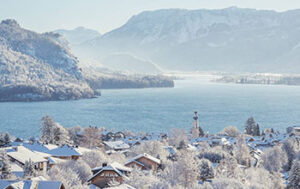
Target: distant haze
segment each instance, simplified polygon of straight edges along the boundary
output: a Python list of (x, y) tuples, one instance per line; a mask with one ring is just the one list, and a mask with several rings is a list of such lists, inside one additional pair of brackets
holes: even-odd
[(16, 0), (0, 0), (1, 5), (0, 8), (0, 20), (11, 18), (15, 19), (24, 27), (32, 30), (41, 32), (52, 31), (58, 29), (73, 29), (79, 26), (95, 29), (101, 33), (104, 33), (121, 26), (132, 16), (146, 10), (153, 10), (170, 8), (193, 9), (201, 9), (205, 8), (210, 9), (218, 9), (233, 6), (237, 6), (243, 8), (249, 8), (273, 10), (282, 11), (300, 8), (300, 0), (225, 0), (162, 0), (90, 0), (86, 1), (78, 0), (28, 0), (24, 1)]

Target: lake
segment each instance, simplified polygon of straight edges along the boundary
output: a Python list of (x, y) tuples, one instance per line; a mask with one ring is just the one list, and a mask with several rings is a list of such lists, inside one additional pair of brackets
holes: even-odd
[(93, 99), (87, 99), (75, 101), (25, 102), (0, 103), (0, 132), (7, 132), (19, 137), (23, 137), (38, 136), (41, 123), (40, 119), (47, 114), (51, 116), (58, 122), (67, 127), (75, 126), (79, 125), (84, 127), (90, 125), (121, 131), (127, 129), (134, 131), (154, 132), (167, 131), (171, 128), (184, 128), (188, 130), (192, 125), (193, 111), (198, 110), (200, 124), (204, 130), (213, 133), (220, 131), (225, 127), (229, 125), (233, 125), (237, 127), (242, 131), (245, 123), (248, 117), (253, 116), (260, 125), (261, 128), (272, 128), (283, 131), (289, 126), (300, 125), (300, 86), (260, 85), (246, 85), (213, 83), (203, 80), (195, 80), (181, 80), (175, 81), (175, 88), (128, 89), (114, 90), (103, 90), (101, 97)]

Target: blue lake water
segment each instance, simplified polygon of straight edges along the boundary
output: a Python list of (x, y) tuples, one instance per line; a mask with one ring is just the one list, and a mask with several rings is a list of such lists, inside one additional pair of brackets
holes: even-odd
[(35, 136), (39, 136), (40, 121), (41, 117), (47, 114), (51, 116), (58, 122), (67, 127), (79, 125), (84, 126), (92, 125), (95, 126), (103, 126), (109, 129), (121, 130), (128, 129), (134, 131), (157, 132), (162, 131), (166, 132), (171, 128), (184, 128), (189, 129), (192, 124), (193, 113), (196, 109), (199, 113), (199, 121), (204, 130), (213, 133), (220, 131), (226, 126), (233, 125), (243, 130), (244, 124), (248, 117), (253, 116), (263, 129), (271, 127), (283, 131), (287, 126), (300, 125), (300, 87), (294, 86), (249, 85), (227, 84), (212, 83), (201, 80), (180, 80), (175, 82), (175, 88), (137, 89), (109, 90), (103, 90), (101, 97), (94, 99), (88, 99), (75, 101), (31, 102), (25, 103), (21, 102), (7, 103), (0, 103), (0, 132), (8, 132), (16, 136), (24, 137)]

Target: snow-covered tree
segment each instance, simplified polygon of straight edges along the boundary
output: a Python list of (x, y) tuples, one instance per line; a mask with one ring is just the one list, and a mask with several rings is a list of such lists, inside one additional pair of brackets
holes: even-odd
[(8, 179), (12, 178), (12, 175), (10, 163), (9, 159), (6, 153), (4, 152), (6, 151), (1, 150), (0, 153), (0, 179)]
[(139, 145), (134, 146), (132, 150), (133, 154), (133, 156), (140, 155), (138, 154), (146, 153), (153, 156), (154, 157), (158, 158), (158, 157), (163, 160), (167, 160), (166, 159), (169, 153), (163, 148), (163, 144), (159, 141), (154, 140), (152, 141), (146, 141), (142, 143)]
[(42, 142), (49, 143), (53, 143), (54, 139), (54, 129), (56, 124), (53, 119), (53, 118), (47, 115), (45, 116), (41, 119), (42, 121), (41, 131), (41, 135), (40, 139)]
[(199, 166), (198, 170), (199, 168), (199, 176), (202, 181), (204, 181), (208, 179), (210, 179), (214, 177), (214, 170), (212, 166), (211, 162), (206, 159), (202, 159), (200, 162)]
[(60, 168), (64, 170), (69, 168), (73, 170), (73, 171), (77, 173), (79, 178), (82, 183), (85, 183), (92, 175), (91, 169), (88, 164), (84, 161), (80, 159), (75, 161), (74, 160), (70, 160), (66, 162), (59, 164)]
[(223, 129), (225, 130), (223, 132), (228, 136), (233, 137), (237, 137), (240, 133), (238, 129), (236, 127), (232, 126), (229, 126)]
[(229, 178), (233, 178), (237, 175), (236, 174), (238, 167), (237, 161), (234, 157), (230, 156), (227, 157), (221, 160), (216, 169), (216, 176), (221, 177)]
[(287, 171), (288, 169), (289, 171), (292, 165), (293, 160), (294, 161), (296, 153), (295, 148), (296, 145), (295, 144), (293, 140), (294, 139), (289, 138), (285, 140), (282, 147), (285, 152), (286, 152), (288, 159)]
[(182, 185), (184, 188), (188, 188), (193, 186), (196, 185), (197, 181), (198, 163), (196, 160), (196, 155), (189, 151), (183, 151), (185, 152), (181, 152), (181, 153), (177, 161), (177, 162), (174, 163), (175, 169), (176, 169), (177, 177), (176, 179), (178, 184)]
[(83, 153), (82, 158), (82, 160), (86, 162), (90, 167), (90, 168), (94, 168), (98, 166), (100, 166), (104, 163), (108, 162), (108, 156), (103, 152), (99, 150), (94, 150), (92, 151)]
[(296, 160), (294, 160), (290, 171), (288, 180), (288, 184), (287, 188), (290, 189), (299, 189), (300, 187), (300, 160), (298, 159)]
[(234, 151), (233, 149), (234, 156), (237, 160), (239, 164), (244, 165), (250, 167), (251, 163), (251, 160), (250, 151), (245, 141), (245, 138), (241, 135), (237, 137), (236, 145), (234, 147)]
[(145, 172), (137, 168), (133, 168), (129, 176), (130, 179), (125, 181), (128, 184), (136, 188), (147, 189), (159, 182), (159, 180), (157, 176), (151, 171)]
[(71, 168), (72, 167), (67, 167), (58, 165), (54, 165), (47, 173), (49, 178), (47, 179), (54, 181), (60, 181), (64, 184), (65, 188), (80, 189), (89, 189), (88, 185), (82, 183), (81, 179), (79, 177), (78, 173)]
[(83, 138), (82, 145), (87, 147), (90, 148), (102, 147), (103, 145), (102, 141), (102, 137), (101, 132), (102, 134), (103, 129), (100, 129), (96, 127), (88, 126), (90, 127), (85, 128), (83, 134)]
[(259, 188), (264, 189), (275, 188), (282, 189), (284, 188), (284, 184), (282, 179), (281, 178), (280, 174), (276, 173), (272, 174), (270, 172), (263, 168), (255, 168), (251, 167), (243, 170), (238, 177), (238, 179), (244, 183), (245, 188)]
[(69, 136), (68, 130), (59, 124), (57, 122), (54, 128), (54, 139), (53, 144), (60, 145), (60, 146), (68, 144), (72, 144), (69, 142), (71, 142)]
[(200, 158), (204, 158), (209, 160), (214, 163), (218, 163), (228, 155), (221, 147), (218, 146), (216, 147), (205, 149), (204, 149), (199, 153), (198, 157)]
[(231, 178), (216, 178), (218, 179), (213, 179), (213, 180), (211, 184), (212, 188), (215, 189), (241, 189), (245, 188), (243, 183), (238, 180)]
[(287, 157), (285, 153), (283, 151), (281, 147), (277, 146), (274, 147), (265, 151), (262, 156), (262, 164), (264, 168), (272, 173), (273, 172), (279, 172), (282, 168), (287, 162)]
[(80, 145), (80, 141), (81, 137), (80, 139), (79, 134), (81, 131), (82, 130), (80, 126), (76, 126), (78, 127), (73, 127), (68, 129), (70, 140), (74, 145), (78, 146)]
[(24, 178), (28, 179), (36, 176), (37, 175), (37, 171), (36, 171), (33, 163), (30, 159), (29, 161), (26, 161), (24, 167)]
[(187, 144), (188, 140), (188, 138), (185, 130), (183, 129), (171, 129), (170, 133), (169, 142), (170, 145), (175, 147), (178, 148), (180, 143), (183, 141)]

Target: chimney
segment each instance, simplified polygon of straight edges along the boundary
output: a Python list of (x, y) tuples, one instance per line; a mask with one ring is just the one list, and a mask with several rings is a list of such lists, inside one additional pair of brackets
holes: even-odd
[(107, 163), (103, 163), (102, 166), (102, 167), (106, 167), (107, 165)]

